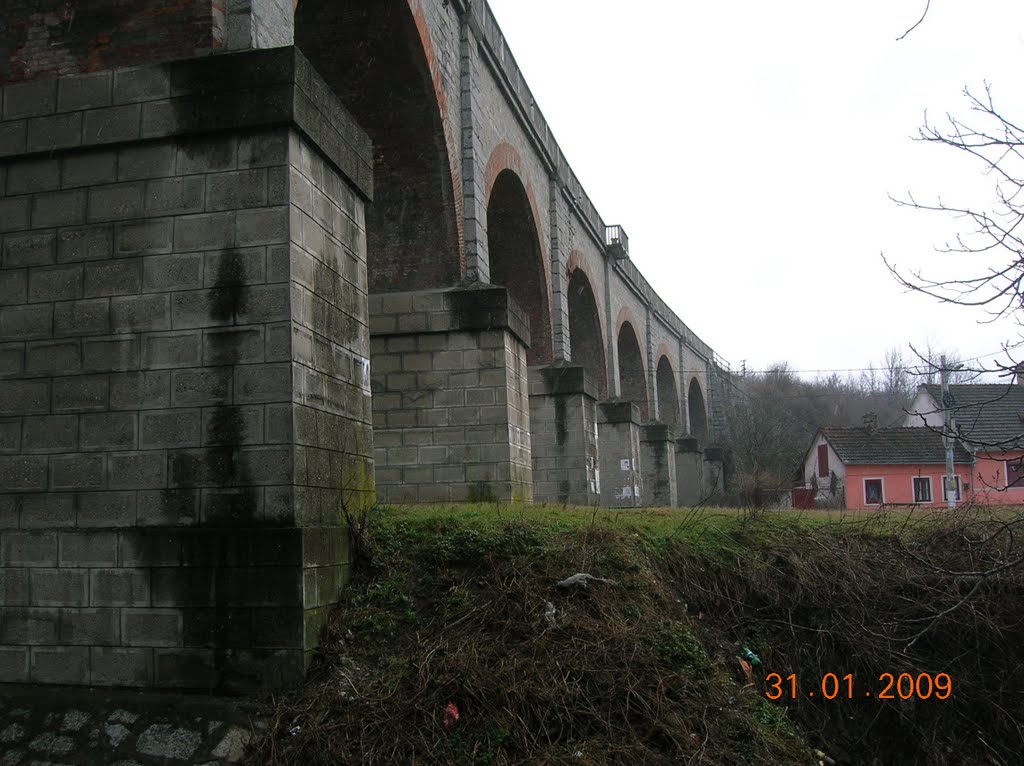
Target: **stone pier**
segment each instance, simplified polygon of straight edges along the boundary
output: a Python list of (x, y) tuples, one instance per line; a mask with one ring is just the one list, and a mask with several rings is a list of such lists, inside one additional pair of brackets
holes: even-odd
[(614, 400), (598, 403), (598, 422), (601, 480), (601, 505), (607, 507), (640, 507), (643, 503), (640, 436), (640, 409), (630, 401)]
[(298, 51), (280, 48), (7, 85), (0, 131), (0, 223), (3, 235), (0, 314), (0, 682), (234, 689), (282, 686), (299, 680), (348, 571), (348, 537), (343, 510), (372, 503), (364, 205), (372, 192), (370, 143)]
[(699, 440), (693, 437), (682, 437), (676, 440), (675, 458), (678, 494), (677, 503), (679, 507), (691, 507), (701, 502), (704, 497), (704, 472), (703, 451), (700, 446)]
[(528, 324), (524, 313), (503, 287), (484, 287), (370, 295), (374, 436), (377, 496), (384, 502), (527, 501), (533, 499), (529, 407), (526, 358)]
[(600, 482), (596, 390), (583, 367), (564, 364), (529, 369), (534, 501), (586, 506), (600, 504)]
[(652, 506), (675, 507), (677, 503), (677, 484), (675, 443), (671, 427), (662, 423), (649, 423), (642, 426), (640, 435), (641, 463), (644, 491), (644, 505)]

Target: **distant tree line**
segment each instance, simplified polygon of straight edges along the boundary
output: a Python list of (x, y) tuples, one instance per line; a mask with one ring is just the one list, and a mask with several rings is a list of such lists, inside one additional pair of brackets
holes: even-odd
[[(821, 427), (892, 427), (901, 425), (920, 383), (938, 383), (940, 353), (930, 348), (908, 353), (892, 347), (886, 352), (882, 363), (844, 376), (836, 372), (810, 379), (801, 378), (784, 362), (773, 364), (766, 371), (735, 378), (736, 387), (728, 415), (729, 436), (726, 463), (729, 492), (727, 502), (747, 507), (763, 507), (772, 504), (801, 478), (801, 462), (815, 432)], [(965, 366), (951, 374), (953, 382), (967, 382), (976, 374)], [(959, 360), (955, 353), (945, 353), (947, 368), (957, 367)]]

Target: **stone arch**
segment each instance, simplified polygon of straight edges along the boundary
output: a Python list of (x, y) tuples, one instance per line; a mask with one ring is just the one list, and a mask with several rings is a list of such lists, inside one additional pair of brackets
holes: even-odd
[(702, 446), (708, 445), (708, 427), (706, 407), (703, 393), (699, 380), (695, 377), (690, 380), (688, 391), (688, 411), (691, 436), (696, 437)]
[(295, 40), (298, 47), (344, 103), (374, 143), (374, 199), (366, 211), (368, 278), (369, 292), (401, 291), (451, 286), (459, 282), (465, 269), (462, 248), (461, 184), (457, 164), (457, 147), (448, 122), (447, 107), (427, 24), (418, 0), (301, 0), (295, 12)]
[(678, 431), (680, 420), (680, 410), (678, 390), (676, 382), (676, 376), (667, 354), (659, 350), (659, 358), (656, 370), (656, 378), (659, 420), (671, 426)]
[(649, 403), (644, 364), (644, 359), (639, 341), (632, 321), (626, 319), (621, 322), (617, 334), (617, 348), (618, 370), (621, 398), (631, 401), (639, 407), (642, 420), (649, 419)]
[(536, 208), (518, 174), (511, 167), (498, 172), (489, 188), (487, 208), (487, 228), (491, 283), (507, 288), (510, 294), (527, 312), (530, 323), (530, 346), (527, 352), (527, 360), (530, 365), (551, 363), (553, 356), (549, 284), (536, 213)]
[(589, 377), (593, 379), (597, 386), (599, 398), (603, 399), (607, 398), (607, 366), (605, 356), (605, 343), (596, 296), (589, 278), (583, 268), (578, 266), (571, 271), (567, 285), (569, 328), (571, 357), (573, 362), (584, 367)]

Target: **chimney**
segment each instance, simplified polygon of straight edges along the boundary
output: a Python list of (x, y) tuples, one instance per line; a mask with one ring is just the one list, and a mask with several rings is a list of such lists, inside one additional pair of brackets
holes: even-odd
[(874, 432), (877, 428), (877, 414), (874, 412), (867, 412), (862, 419), (864, 428), (869, 432)]
[(1024, 386), (1024, 362), (1020, 362), (1015, 365), (1014, 370), (1014, 379), (1016, 384), (1020, 386)]

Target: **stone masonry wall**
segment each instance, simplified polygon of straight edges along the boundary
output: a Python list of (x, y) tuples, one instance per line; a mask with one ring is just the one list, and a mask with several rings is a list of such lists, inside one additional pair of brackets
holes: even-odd
[[(0, 124), (0, 133), (20, 139), (0, 144), (0, 232), (0, 664), (0, 681), (136, 686), (246, 688), (286, 683), (300, 676), (325, 613), (345, 575), (348, 536), (337, 508), (343, 476), (358, 467), (356, 501), (369, 501), (369, 398), (365, 318), (365, 239), (362, 207), (370, 145), (293, 48), (15, 86), (36, 89), (35, 116), (20, 114)], [(313, 338), (312, 358), (301, 342)]]
[(526, 320), (523, 312), (501, 287), (371, 295), (370, 302), (375, 463), (378, 497), (385, 502), (435, 502), (477, 500), (529, 500), (533, 498), (527, 372), (525, 354)]
[(565, 365), (530, 368), (531, 444), (535, 501), (587, 506), (599, 504), (600, 499), (600, 473), (598, 461), (598, 440), (596, 388), (583, 367)]

